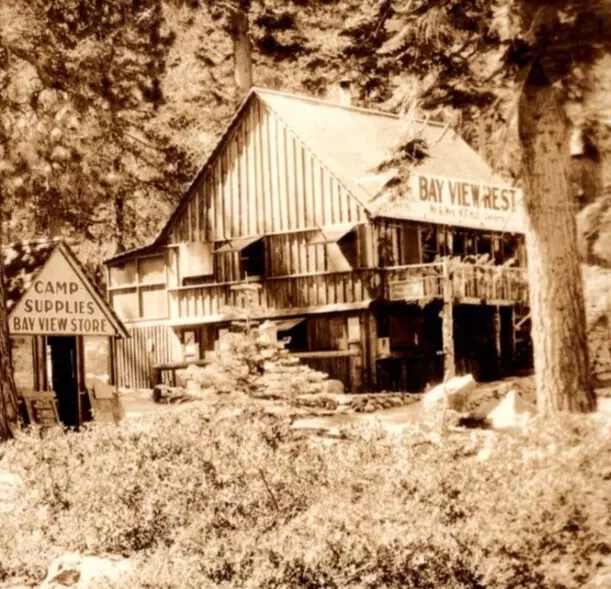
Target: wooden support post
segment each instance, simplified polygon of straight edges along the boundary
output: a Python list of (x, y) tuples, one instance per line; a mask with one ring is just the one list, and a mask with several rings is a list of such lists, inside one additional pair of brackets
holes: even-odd
[(155, 353), (154, 342), (150, 339), (146, 342), (147, 348), (147, 358), (149, 374), (149, 388), (154, 389), (157, 384), (161, 384), (161, 374), (159, 370), (155, 368)]
[(351, 393), (357, 393), (362, 391), (363, 387), (363, 351), (360, 342), (349, 343), (349, 350), (354, 352), (354, 355), (349, 356), (350, 370), (352, 389)]
[(117, 349), (115, 336), (108, 336), (108, 362), (109, 380), (109, 384), (114, 385), (118, 385), (118, 380), (116, 359)]
[(378, 352), (377, 323), (376, 318), (373, 311), (370, 310), (365, 313), (364, 326), (364, 332), (366, 343), (366, 361), (368, 369), (367, 374), (368, 378), (367, 382), (369, 390), (372, 391), (377, 390), (377, 358)]
[(516, 362), (517, 321), (516, 305), (512, 305), (510, 308), (510, 324), (511, 356), (510, 361), (512, 370), (515, 368)]
[(496, 364), (497, 376), (499, 376), (502, 370), (502, 355), (501, 332), (501, 319), (500, 308), (498, 305), (494, 307), (493, 325), (496, 359)]
[(443, 294), (442, 325), (442, 342), (444, 358), (444, 381), (454, 377), (456, 373), (454, 339), (453, 292), (452, 282), (450, 272), (449, 260), (445, 258), (443, 264), (442, 284)]

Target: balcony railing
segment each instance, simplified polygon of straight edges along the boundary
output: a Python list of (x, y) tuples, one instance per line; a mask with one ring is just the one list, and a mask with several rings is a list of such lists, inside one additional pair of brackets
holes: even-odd
[[(261, 288), (252, 292), (254, 306), (271, 309), (283, 309), (317, 307), (357, 303), (372, 299), (379, 298), (381, 291), (381, 279), (378, 271), (371, 269), (364, 269), (345, 272), (310, 274), (266, 278), (260, 282)], [(240, 292), (231, 287), (242, 283), (236, 282), (185, 287), (170, 290), (170, 296), (175, 310), (180, 318), (222, 314), (225, 307), (238, 307), (243, 306)]]
[[(526, 303), (528, 299), (528, 283), (525, 269), (497, 266), (454, 262), (449, 265), (446, 274), (451, 284), (451, 293), (455, 301), (475, 300), (487, 302), (499, 302)], [(386, 299), (393, 300), (416, 301), (429, 298), (441, 298), (443, 294), (444, 264), (440, 263), (427, 264), (398, 267), (384, 269), (387, 277)]]
[[(261, 288), (253, 291), (253, 303), (258, 307), (277, 310), (284, 309), (299, 309), (356, 303), (372, 300), (417, 301), (443, 298), (444, 264), (435, 263), (378, 269), (361, 269), (345, 272), (336, 272), (267, 278), (259, 282)], [(459, 263), (451, 265), (448, 275), (451, 282), (453, 296), (456, 301), (513, 302), (528, 302), (528, 291), (525, 270), (521, 269)], [(223, 314), (225, 308), (243, 306), (240, 292), (232, 288), (240, 282), (228, 282), (217, 284), (208, 284), (170, 289), (172, 318), (189, 318)]]

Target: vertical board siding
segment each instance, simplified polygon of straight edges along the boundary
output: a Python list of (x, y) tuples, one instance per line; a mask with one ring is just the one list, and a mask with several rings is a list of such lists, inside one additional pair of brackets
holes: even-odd
[[(212, 241), (247, 236), (295, 231), (315, 227), (357, 221), (365, 218), (359, 204), (340, 183), (277, 116), (256, 98), (225, 141), (225, 145), (193, 190), (191, 198), (182, 206), (170, 236), (172, 242), (208, 240)], [(291, 256), (296, 272), (307, 272), (308, 256), (293, 242)]]
[[(134, 388), (150, 388), (150, 366), (151, 360), (155, 363), (171, 362), (175, 360), (177, 349), (179, 345), (177, 336), (170, 326), (156, 325), (155, 326), (137, 327), (128, 328), (130, 338), (117, 341), (117, 382), (119, 387)], [(149, 344), (153, 344), (153, 354), (149, 353)]]

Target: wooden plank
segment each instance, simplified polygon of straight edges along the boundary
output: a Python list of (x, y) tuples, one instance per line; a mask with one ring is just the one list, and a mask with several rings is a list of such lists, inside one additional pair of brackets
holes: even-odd
[(268, 196), (266, 181), (267, 174), (266, 173), (267, 168), (265, 151), (266, 147), (265, 137), (266, 131), (261, 105), (257, 102), (256, 112), (257, 134), (257, 155), (256, 159), (257, 165), (257, 184), (258, 206), (260, 218), (260, 227), (259, 231), (261, 234), (271, 231), (270, 221), (268, 218), (267, 206)]
[(256, 152), (256, 123), (255, 119), (256, 107), (249, 110), (247, 121), (247, 171), (248, 175), (247, 179), (249, 199), (249, 207), (252, 217), (249, 229), (249, 233), (254, 234), (262, 234), (263, 232), (261, 225), (259, 202), (257, 175)]
[(304, 226), (310, 227), (314, 225), (317, 217), (317, 209), (318, 205), (314, 171), (312, 157), (307, 154), (301, 145), (297, 144), (298, 151), (297, 152), (298, 158), (301, 163), (301, 167), (303, 171), (304, 193)]
[(497, 374), (500, 373), (502, 362), (501, 332), (501, 322), (500, 307), (495, 305), (493, 312), (493, 322), (494, 338), (496, 361), (497, 366), (496, 367)]
[(359, 348), (352, 348), (350, 349), (338, 350), (316, 351), (300, 352), (290, 353), (294, 356), (300, 358), (342, 358), (357, 357), (361, 355)]
[(232, 197), (231, 236), (245, 235), (245, 223), (244, 198), (242, 192), (240, 171), (241, 145), (241, 130), (242, 124), (235, 131), (233, 137), (230, 142), (231, 149), (228, 163), (231, 176), (231, 199)]
[(280, 199), (278, 181), (279, 177), (278, 166), (279, 168), (278, 147), (278, 122), (276, 116), (272, 114), (269, 118), (268, 132), (269, 134), (269, 149), (270, 165), (269, 169), (271, 182), (271, 192), (270, 196), (271, 200), (272, 230), (283, 230), (281, 219)]
[(453, 315), (454, 299), (452, 291), (452, 283), (450, 279), (448, 259), (443, 262), (443, 299), (442, 322), (442, 345), (444, 356), (444, 380), (454, 377), (456, 373), (454, 341), (454, 319)]
[(263, 156), (263, 172), (265, 180), (265, 189), (264, 198), (266, 226), (266, 232), (275, 230), (276, 228), (274, 217), (273, 192), (272, 185), (272, 162), (270, 142), (271, 140), (271, 116), (265, 111), (263, 118), (262, 134), (263, 142), (262, 154)]

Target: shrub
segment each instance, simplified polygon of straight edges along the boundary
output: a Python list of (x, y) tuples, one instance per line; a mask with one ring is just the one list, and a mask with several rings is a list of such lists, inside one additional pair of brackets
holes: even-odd
[(282, 343), (266, 341), (260, 337), (257, 327), (240, 332), (230, 332), (224, 335), (221, 341), (224, 348), (216, 354), (216, 360), (209, 365), (200, 369), (190, 367), (191, 374), (201, 387), (219, 393), (238, 391), (244, 392), (253, 397), (294, 400), (298, 395), (317, 393), (321, 392), (323, 381), (327, 378), (326, 374), (312, 369), (304, 364), (296, 357), (291, 355)]
[[(175, 407), (138, 422), (126, 422), (119, 427), (96, 425), (83, 434), (51, 434), (43, 440), (27, 434), (4, 446), (2, 463), (24, 478), (25, 489), (14, 512), (0, 515), (0, 583), (37, 582), (50, 560), (65, 549), (97, 553), (120, 553), (134, 559), (138, 573), (120, 583), (125, 588), (270, 587), (448, 588), (455, 589), (578, 588), (591, 579), (600, 560), (608, 553), (611, 465), (610, 425), (594, 417), (562, 417), (551, 423), (535, 420), (525, 435), (457, 434), (435, 441), (415, 427), (402, 436), (388, 434), (382, 428), (355, 426), (345, 429), (345, 440), (329, 445), (310, 438), (295, 443), (287, 419), (268, 415), (246, 397), (215, 411), (200, 405)], [(482, 461), (480, 450), (489, 444), (489, 457)]]

